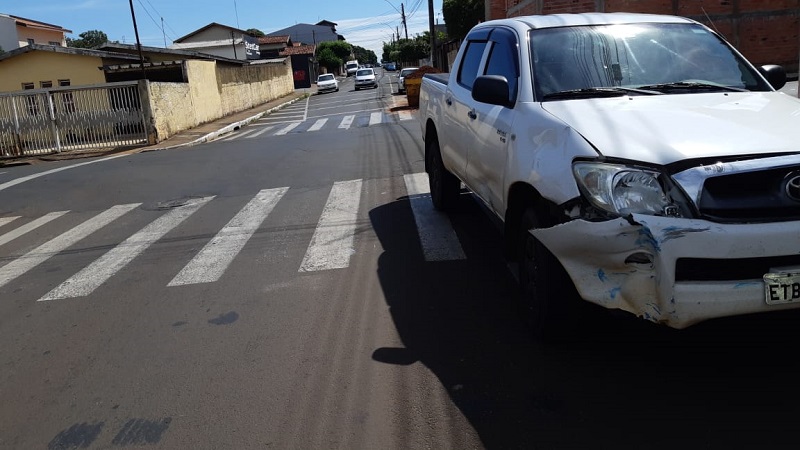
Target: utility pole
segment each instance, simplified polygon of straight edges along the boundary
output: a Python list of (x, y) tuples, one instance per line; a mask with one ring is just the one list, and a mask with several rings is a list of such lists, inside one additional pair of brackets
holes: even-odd
[(129, 0), (130, 8), (136, 39), (138, 51), (142, 73), (142, 79), (146, 81), (146, 74), (143, 55), (142, 51), (138, 32), (138, 28), (136, 22), (133, 4), (133, 0)]
[(163, 36), (164, 42), (164, 47), (166, 48), (167, 46), (165, 33), (164, 26), (164, 20), (162, 16), (161, 18), (162, 36)]
[(405, 35), (405, 39), (408, 40), (407, 26), (405, 13), (404, 10), (404, 5), (405, 4), (401, 3), (401, 11), (402, 23), (404, 27)]
[(428, 0), (428, 4), (429, 26), (430, 31), (431, 65), (433, 67), (438, 68), (437, 63), (435, 60), (436, 50), (435, 48), (436, 44), (436, 33), (434, 23), (434, 11), (433, 0)]

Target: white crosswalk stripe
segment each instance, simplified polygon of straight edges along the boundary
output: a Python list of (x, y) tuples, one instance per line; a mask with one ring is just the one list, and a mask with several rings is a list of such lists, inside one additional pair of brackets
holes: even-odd
[(30, 270), (98, 230), (141, 204), (136, 202), (135, 204), (117, 205), (101, 213), (48, 242), (31, 251), (22, 257), (14, 260), (0, 269), (0, 287)]
[(370, 117), (368, 126), (371, 126), (376, 125), (382, 123), (383, 118), (383, 114), (379, 112), (374, 112), (370, 114)]
[(327, 118), (321, 118), (323, 119), (319, 119), (307, 130), (312, 132), (320, 130), (326, 124), (328, 120)]
[(57, 212), (49, 213), (26, 224), (1, 236), (0, 237), (0, 246), (1, 246), (35, 229), (60, 217), (69, 211), (61, 211)]
[[(118, 276), (135, 260), (183, 223), (191, 221), (194, 214), (202, 208), (208, 209), (216, 197), (208, 196), (163, 213), (139, 230), (120, 239), (120, 243), (58, 283), (55, 287), (40, 297), (39, 302), (90, 296), (113, 277)], [(204, 230), (215, 235), (176, 272), (167, 285), (171, 287), (218, 282), (290, 188), (282, 187), (262, 190), (251, 199), (219, 230)], [(291, 264), (299, 263), (298, 272), (307, 273), (348, 268), (355, 253), (356, 236), (363, 191), (370, 191), (363, 179), (333, 182), (315, 228), (309, 237), (308, 245), (302, 259)], [(444, 261), (465, 259), (465, 254), (447, 215), (434, 210), (431, 204), (426, 173), (403, 176), (421, 248), (426, 261)], [(16, 257), (0, 269), (0, 288), (74, 245), (140, 205), (140, 203), (113, 206), (21, 256)], [(46, 229), (56, 228), (69, 211), (58, 211), (34, 219), (0, 236), (0, 246), (15, 239), (37, 239), (34, 230), (52, 222)], [(125, 221), (108, 232), (125, 233)], [(18, 216), (0, 218), (0, 224), (11, 224)]]
[(96, 260), (91, 264), (44, 296), (39, 301), (87, 296), (155, 242), (215, 197), (209, 196), (197, 200), (184, 206), (174, 209), (163, 215)]
[(338, 128), (343, 129), (349, 129), (351, 126), (355, 117), (354, 115), (346, 115), (342, 120), (338, 127)]
[(9, 223), (21, 217), (19, 216), (15, 216), (11, 217), (4, 217), (0, 218), (0, 227)]
[(219, 279), (236, 256), (289, 188), (266, 189), (261, 191), (235, 216), (230, 221), (168, 285), (175, 286), (213, 282)]
[(465, 255), (458, 239), (447, 215), (439, 211), (435, 210), (430, 200), (430, 193), (427, 174), (423, 173), (408, 174), (404, 177), (420, 239), (426, 261), (440, 261), (465, 259)]
[(350, 258), (353, 252), (353, 242), (360, 199), (362, 180), (351, 180), (353, 181), (336, 182), (331, 191), (308, 249), (300, 267), (299, 272), (305, 272), (343, 268), (348, 267)]
[(221, 141), (230, 141), (238, 139), (246, 136), (256, 131), (257, 130), (247, 130), (243, 131), (240, 131), (227, 138), (226, 138)]
[(256, 138), (256, 137), (260, 136), (265, 133), (270, 131), (275, 127), (273, 126), (263, 126), (262, 129), (256, 132), (249, 136), (248, 135), (248, 139)]
[[(306, 129), (302, 129), (306, 122), (302, 117), (296, 116), (287, 120), (273, 121), (268, 125), (264, 125), (266, 119), (262, 119), (255, 125), (253, 130), (239, 131), (219, 139), (219, 142), (227, 142), (242, 138), (247, 139), (254, 139), (271, 132), (273, 136), (285, 135), (291, 132), (313, 132), (322, 130), (328, 124), (330, 117), (311, 117), (315, 119), (312, 125)], [(337, 129), (348, 130), (357, 122), (361, 128), (387, 123), (397, 123), (414, 119), (410, 111), (400, 111), (392, 114), (386, 114), (382, 112), (370, 112), (368, 118), (365, 116), (361, 117), (354, 115), (343, 115)], [(334, 114), (330, 116), (337, 116), (340, 114)]]
[(280, 130), (275, 133), (276, 136), (285, 135), (300, 125), (303, 122), (295, 122), (286, 126)]

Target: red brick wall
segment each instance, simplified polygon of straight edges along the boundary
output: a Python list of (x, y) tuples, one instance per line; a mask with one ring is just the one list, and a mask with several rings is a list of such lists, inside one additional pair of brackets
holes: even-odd
[(632, 12), (679, 15), (691, 18), (707, 25), (716, 30), (756, 65), (771, 63), (781, 64), (791, 73), (798, 73), (798, 51), (800, 47), (800, 0), (486, 0), (486, 20), (529, 15), (562, 13), (597, 12)]

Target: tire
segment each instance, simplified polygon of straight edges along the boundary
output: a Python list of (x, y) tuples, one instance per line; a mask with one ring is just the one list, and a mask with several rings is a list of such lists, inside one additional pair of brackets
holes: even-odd
[(432, 138), (428, 144), (427, 151), (430, 155), (429, 181), (432, 203), (437, 210), (443, 211), (451, 209), (457, 204), (460, 188), (460, 181), (450, 172), (445, 167), (443, 163), (437, 138)]
[(570, 278), (554, 255), (527, 230), (543, 226), (534, 208), (530, 207), (523, 214), (519, 224), (517, 245), (518, 249), (517, 260), (519, 268), (519, 276), (521, 304), (523, 315), (534, 337), (546, 342), (561, 342), (568, 341), (578, 338), (582, 323), (581, 301)]

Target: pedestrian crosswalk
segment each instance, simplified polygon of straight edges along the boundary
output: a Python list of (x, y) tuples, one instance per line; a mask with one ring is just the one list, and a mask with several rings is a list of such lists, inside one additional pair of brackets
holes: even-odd
[[(197, 212), (216, 208), (214, 195), (189, 199), (164, 212), (148, 210), (140, 202), (116, 205), (90, 216), (66, 210), (47, 213), (39, 217), (0, 216), (0, 292), (14, 289), (13, 284), (26, 275), (34, 278), (47, 270), (36, 268), (55, 256), (68, 254), (91, 240), (94, 233), (118, 236), (104, 253), (75, 267), (75, 273), (67, 273), (51, 290), (40, 297), (37, 301), (52, 301), (89, 296), (115, 276), (123, 276), (126, 267), (160, 241), (183, 226), (191, 226)], [(207, 241), (189, 257), (180, 260), (181, 268), (170, 274), (165, 288), (179, 289), (183, 286), (217, 282), (223, 277), (254, 235), (292, 190), (288, 187), (262, 189), (246, 200), (219, 231), (205, 233)], [(315, 229), (308, 239), (304, 257), (295, 261), (284, 261), (293, 264), (297, 273), (313, 273), (348, 268), (355, 253), (358, 231), (369, 211), (363, 211), (362, 193), (376, 188), (369, 185), (380, 181), (356, 179), (333, 182), (329, 189), (320, 191), (320, 200), (327, 196)], [(462, 260), (466, 257), (448, 216), (434, 210), (430, 204), (427, 174), (407, 174), (403, 180), (416, 226), (421, 253), (427, 261)], [(83, 221), (74, 226), (68, 225), (76, 223), (76, 217), (81, 217)], [(14, 255), (9, 248), (23, 249)], [(282, 208), (284, 215), (293, 208)]]
[(285, 120), (277, 120), (273, 115), (267, 120), (256, 121), (245, 128), (219, 138), (220, 141), (226, 142), (241, 139), (251, 139), (261, 137), (265, 135), (274, 136), (282, 136), (291, 133), (315, 132), (327, 129), (336, 130), (346, 130), (357, 127), (370, 127), (385, 124), (396, 124), (413, 120), (413, 114), (409, 111), (400, 111), (393, 113), (388, 113), (381, 111), (372, 111), (359, 115), (355, 114), (335, 115), (328, 117), (314, 117), (306, 119), (292, 117)]

